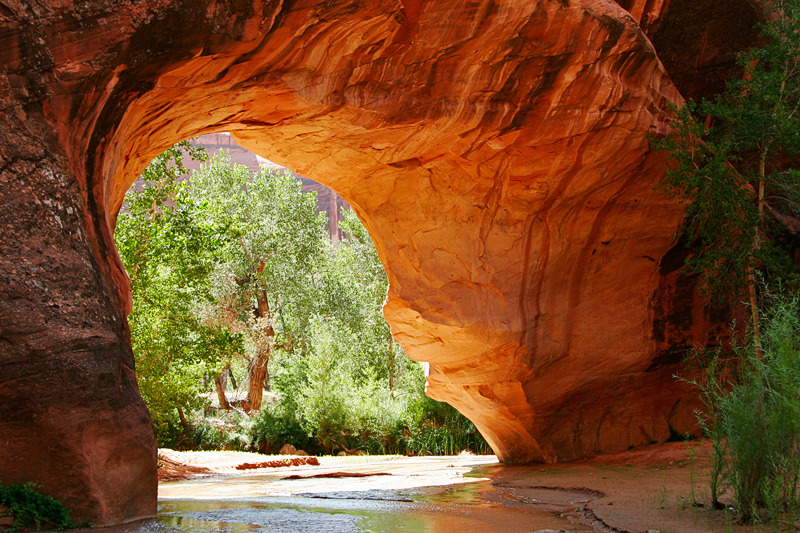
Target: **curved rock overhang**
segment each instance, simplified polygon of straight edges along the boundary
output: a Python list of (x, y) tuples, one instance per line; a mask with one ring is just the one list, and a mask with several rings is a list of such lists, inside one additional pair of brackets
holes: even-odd
[[(683, 217), (680, 206), (652, 188), (664, 177), (665, 157), (649, 150), (648, 136), (667, 133), (671, 106), (683, 100), (655, 51), (664, 48), (682, 91), (689, 96), (708, 94), (736, 70), (727, 53), (752, 41), (756, 10), (743, 0), (651, 0), (401, 1), (317, 2), (178, 0), (0, 1), (0, 443), (0, 480), (35, 481), (66, 502), (78, 518), (101, 526), (155, 514), (155, 442), (151, 423), (137, 390), (126, 315), (131, 305), (127, 278), (113, 245), (113, 225), (125, 192), (150, 159), (175, 142), (205, 132), (230, 131), (243, 146), (337, 190), (354, 207), (373, 235), (391, 282), (385, 313), (396, 339), (412, 358), (430, 363), (429, 395), (452, 404), (475, 423), (504, 462), (557, 461), (657, 441), (695, 430), (692, 411), (698, 403), (689, 387), (673, 379), (682, 348), (712, 340), (719, 322), (695, 293), (694, 281), (678, 272), (682, 250), (674, 238)], [(706, 6), (712, 15), (682, 27), (687, 10)], [(717, 38), (733, 16), (740, 39)]]

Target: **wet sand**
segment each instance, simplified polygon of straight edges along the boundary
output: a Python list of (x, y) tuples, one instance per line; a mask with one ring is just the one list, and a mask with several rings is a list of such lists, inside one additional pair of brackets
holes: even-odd
[[(553, 489), (582, 491), (594, 495), (585, 505), (583, 515), (594, 518), (597, 531), (637, 533), (728, 533), (791, 531), (800, 531), (800, 524), (788, 524), (784, 530), (773, 524), (743, 526), (736, 524), (734, 512), (711, 510), (708, 485), (711, 448), (707, 442), (657, 444), (617, 454), (602, 454), (590, 459), (563, 464), (514, 466), (497, 464), (477, 468), (476, 473), (492, 478), (494, 487), (512, 489), (514, 494), (547, 504), (552, 499)], [(732, 503), (732, 499), (722, 497), (722, 503)]]
[[(403, 531), (447, 533), (618, 532), (645, 532), (678, 533), (762, 531), (757, 528), (726, 523), (725, 512), (691, 505), (693, 493), (697, 503), (707, 503), (708, 446), (671, 443), (570, 463), (550, 465), (501, 465), (491, 456), (417, 457), (369, 457), (365, 456), (320, 458), (320, 465), (237, 471), (236, 464), (269, 460), (265, 456), (235, 452), (197, 452), (170, 454), (169, 458), (186, 467), (187, 480), (159, 483), (159, 519), (104, 530), (113, 533), (190, 531), (339, 532), (374, 532)], [(341, 473), (359, 477), (310, 477)], [(771, 524), (762, 530), (773, 531)]]

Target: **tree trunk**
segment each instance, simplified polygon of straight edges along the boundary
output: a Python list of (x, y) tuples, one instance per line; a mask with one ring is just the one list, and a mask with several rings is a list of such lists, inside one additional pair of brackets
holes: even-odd
[[(250, 362), (248, 366), (248, 403), (249, 410), (257, 410), (261, 408), (263, 392), (268, 375), (268, 364), (275, 335), (274, 330), (271, 324), (267, 324), (259, 338), (256, 349), (256, 354)], [(254, 310), (255, 316), (259, 319), (270, 319), (270, 313), (266, 292), (262, 290), (258, 297), (257, 306)]]
[(227, 371), (228, 375), (228, 377), (234, 390), (238, 390), (238, 386), (230, 364), (230, 363), (226, 365), (225, 371)]
[(221, 373), (216, 374), (215, 381), (215, 386), (219, 402), (220, 408), (223, 409), (230, 410), (231, 406), (227, 399), (225, 392), (226, 385), (227, 380), (224, 376), (227, 369), (224, 369)]
[(395, 356), (393, 344), (393, 340), (390, 330), (389, 335), (388, 355), (389, 357), (388, 361), (389, 373), (389, 389), (392, 393), (393, 397), (394, 385), (395, 363)]
[(248, 366), (248, 378), (249, 382), (248, 391), (248, 398), (249, 410), (260, 410), (263, 397), (264, 383), (267, 376), (267, 368), (270, 354), (269, 350), (265, 350), (259, 349)]
[(746, 277), (746, 280), (748, 287), (749, 298), (751, 310), (751, 318), (753, 326), (753, 338), (756, 356), (757, 359), (761, 359), (762, 351), (760, 340), (760, 330), (759, 319), (756, 295), (755, 282), (752, 266), (748, 266)]
[(181, 407), (179, 405), (177, 408), (179, 415), (180, 420), (185, 432), (187, 433), (191, 433), (192, 429), (192, 428), (186, 419), (183, 411)]
[[(765, 187), (767, 148), (763, 147), (760, 152), (759, 165), (758, 200), (758, 223), (754, 234), (753, 251), (754, 252), (760, 249), (761, 241), (761, 229), (763, 217), (765, 198)], [(760, 330), (758, 310), (756, 294), (755, 279), (752, 263), (748, 268), (746, 279), (748, 286), (749, 297), (751, 309), (751, 317), (753, 328), (753, 336), (756, 358), (760, 359), (763, 353), (760, 341)]]

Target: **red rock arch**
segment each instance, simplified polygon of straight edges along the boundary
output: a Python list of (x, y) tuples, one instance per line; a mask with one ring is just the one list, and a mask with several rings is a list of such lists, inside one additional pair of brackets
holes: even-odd
[(666, 131), (669, 105), (681, 100), (639, 24), (643, 7), (635, 1), (637, 20), (608, 0), (549, 0), (464, 3), (456, 0), (343, 2), (100, 0), (77, 3), (0, 1), (0, 131), (0, 237), (0, 440), (5, 439), (0, 480), (36, 480), (67, 503), (79, 518), (109, 525), (155, 513), (155, 442), (147, 413), (137, 393), (125, 315), (130, 306), (127, 280), (113, 246), (112, 227), (125, 191), (151, 158), (178, 140), (206, 132), (230, 131), (243, 146), (337, 190), (357, 210), (374, 237), (392, 282), (386, 312), (396, 338), (411, 357), (431, 363), (430, 395), (453, 404), (474, 421), (504, 462), (555, 461), (656, 441), (692, 429), (690, 390), (672, 379), (676, 361), (669, 348), (705, 337), (709, 333), (689, 279), (676, 293), (676, 273), (664, 260), (682, 216), (678, 207), (651, 188), (662, 176), (665, 160), (648, 149), (647, 135)]

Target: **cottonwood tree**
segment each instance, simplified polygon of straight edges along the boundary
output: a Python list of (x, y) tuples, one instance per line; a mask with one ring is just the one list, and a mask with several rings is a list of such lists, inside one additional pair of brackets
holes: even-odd
[(243, 335), (246, 343), (248, 385), (247, 410), (258, 410), (261, 406), (264, 386), (268, 386), (268, 364), (272, 353), (278, 348), (290, 351), (303, 348), (304, 334), (310, 317), (318, 306), (315, 292), (322, 263), (330, 253), (326, 228), (326, 217), (317, 213), (315, 194), (303, 194), (299, 179), (263, 168), (252, 177), (247, 167), (232, 164), (229, 155), (223, 153), (212, 159), (209, 165), (194, 173), (191, 178), (190, 195), (201, 207), (199, 215), (213, 225), (226, 228), (226, 235), (215, 256), (215, 266), (212, 275), (215, 301), (203, 307), (204, 323), (212, 327), (223, 327), (232, 333)]

